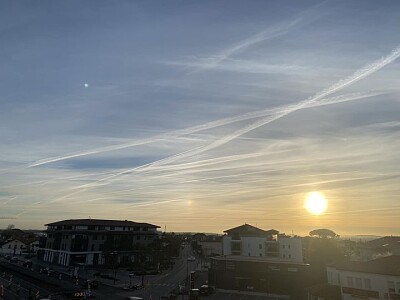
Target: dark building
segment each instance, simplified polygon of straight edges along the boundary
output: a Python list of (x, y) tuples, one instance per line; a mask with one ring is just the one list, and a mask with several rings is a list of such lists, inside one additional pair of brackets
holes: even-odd
[(211, 267), (209, 270), (209, 284), (214, 286), (218, 289), (265, 293), (275, 297), (289, 298), (298, 299), (295, 297), (301, 297), (304, 289), (305, 283), (307, 265), (303, 263), (284, 261), (277, 259), (261, 257), (229, 256), (211, 257)]
[(40, 250), (43, 254), (43, 260), (45, 261), (67, 266), (77, 264), (96, 265), (105, 264), (108, 257), (112, 256), (114, 262), (122, 263), (127, 263), (134, 262), (137, 257), (138, 250), (151, 243), (159, 237), (158, 226), (146, 223), (140, 223), (124, 220), (74, 219), (70, 219), (47, 224), (46, 237), (44, 244)]

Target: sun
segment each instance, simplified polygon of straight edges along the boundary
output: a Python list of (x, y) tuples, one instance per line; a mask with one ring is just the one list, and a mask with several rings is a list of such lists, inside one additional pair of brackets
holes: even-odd
[(327, 201), (325, 197), (322, 193), (316, 192), (309, 192), (311, 193), (307, 193), (304, 205), (304, 208), (309, 212), (314, 215), (321, 215), (327, 208)]

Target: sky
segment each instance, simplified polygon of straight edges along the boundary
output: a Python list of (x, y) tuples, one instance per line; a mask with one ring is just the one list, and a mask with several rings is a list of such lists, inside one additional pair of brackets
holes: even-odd
[[(122, 219), (155, 224), (168, 231), (221, 232), (246, 223), (262, 228), (303, 235), (316, 228), (329, 228), (341, 235), (356, 234), (400, 235), (400, 84), (400, 1), (381, 1), (285, 1), (97, 1), (23, 1), (7, 0), (0, 3), (0, 229), (12, 224), (23, 229), (42, 229), (46, 223), (64, 219), (87, 218)], [(303, 208), (306, 194), (319, 191), (328, 200), (327, 209), (322, 215), (313, 215)]]

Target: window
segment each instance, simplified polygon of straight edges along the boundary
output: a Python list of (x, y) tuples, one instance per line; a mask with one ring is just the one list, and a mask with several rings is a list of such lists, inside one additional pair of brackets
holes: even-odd
[(9, 250), (11, 248), (11, 244), (9, 244), (8, 246)]
[(283, 254), (283, 258), (286, 258), (286, 256), (287, 255)]
[(364, 281), (364, 287), (367, 289), (371, 289), (371, 280), (369, 278), (365, 278)]
[(354, 287), (353, 277), (348, 276), (347, 279), (347, 283), (348, 287)]
[(282, 248), (285, 249), (285, 245), (282, 245)]
[(248, 248), (250, 248), (250, 243), (248, 243)]
[(110, 226), (110, 230), (115, 230), (115, 227), (114, 226)]
[(92, 244), (91, 247), (91, 251), (94, 251), (94, 246), (96, 245)]
[(93, 238), (93, 240), (97, 240), (97, 235), (94, 235)]
[(290, 249), (290, 245), (288, 245), (288, 249)]
[(288, 258), (291, 259), (291, 254), (290, 255), (289, 253)]
[(140, 236), (137, 236), (137, 240), (140, 240)]
[(356, 289), (357, 288), (362, 288), (362, 282), (361, 278), (355, 278)]
[(392, 281), (388, 281), (387, 284), (389, 293), (395, 293), (395, 283)]
[(259, 244), (259, 249), (262, 249), (262, 244)]

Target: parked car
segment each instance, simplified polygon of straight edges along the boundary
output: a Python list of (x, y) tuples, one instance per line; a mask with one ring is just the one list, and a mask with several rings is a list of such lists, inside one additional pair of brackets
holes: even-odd
[(194, 256), (190, 256), (186, 259), (189, 261), (195, 261), (196, 259)]
[(19, 261), (17, 257), (12, 257), (11, 260), (11, 262), (18, 262)]
[(199, 294), (203, 296), (211, 295), (214, 291), (214, 288), (210, 286), (206, 285), (202, 285), (199, 290)]
[(54, 269), (47, 267), (46, 267), (44, 271), (45, 274), (49, 275), (49, 276), (54, 274), (55, 273)]
[(30, 268), (32, 267), (33, 263), (31, 260), (28, 260), (23, 262), (23, 267)]
[(99, 282), (96, 280), (88, 280), (84, 282), (83, 287), (86, 288), (97, 289), (99, 285)]

